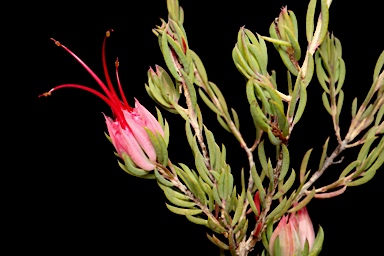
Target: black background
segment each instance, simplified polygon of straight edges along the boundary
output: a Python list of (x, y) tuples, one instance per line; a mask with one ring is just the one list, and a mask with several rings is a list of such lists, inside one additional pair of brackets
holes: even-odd
[[(159, 17), (167, 18), (166, 1), (162, 1), (98, 2), (87, 4), (79, 2), (48, 2), (23, 5), (22, 41), (18, 41), (23, 57), (18, 78), (29, 78), (21, 87), (27, 96), (29, 106), (25, 109), (30, 134), (27, 148), (31, 157), (28, 167), (18, 169), (18, 184), (25, 191), (16, 202), (18, 219), (8, 237), (18, 242), (13, 251), (25, 250), (36, 253), (54, 255), (61, 253), (71, 254), (134, 255), (218, 255), (218, 249), (205, 238), (206, 229), (191, 223), (183, 217), (169, 212), (164, 205), (165, 197), (154, 181), (143, 180), (129, 176), (118, 167), (112, 146), (105, 138), (103, 133), (106, 129), (102, 113), (110, 115), (110, 108), (96, 97), (86, 92), (71, 89), (58, 91), (48, 98), (36, 98), (40, 94), (62, 83), (77, 83), (99, 89), (88, 73), (68, 54), (48, 39), (52, 37), (64, 44), (81, 58), (103, 79), (101, 60), (101, 46), (105, 31), (113, 27), (115, 31), (107, 43), (107, 58), (112, 77), (114, 77), (114, 59), (120, 57), (120, 77), (128, 100), (133, 104), (134, 96), (154, 114), (155, 104), (146, 93), (144, 85), (147, 81), (147, 69), (156, 64), (166, 68), (156, 38), (150, 30), (160, 23)], [(236, 109), (240, 117), (241, 131), (250, 146), (253, 139), (253, 126), (245, 96), (245, 80), (233, 64), (231, 56), (239, 28), (244, 25), (252, 31), (267, 36), (269, 26), (284, 5), (295, 12), (299, 23), (299, 38), (304, 52), (305, 46), (305, 14), (307, 1), (251, 1), (241, 0), (228, 2), (199, 0), (185, 1), (180, 2), (185, 11), (185, 26), (190, 46), (202, 59), (210, 80), (218, 85), (226, 98), (228, 105)], [(360, 187), (347, 189), (346, 193), (333, 199), (314, 200), (307, 206), (316, 230), (319, 224), (325, 229), (325, 240), (322, 255), (372, 255), (380, 248), (382, 223), (379, 209), (384, 195), (380, 186), (384, 176), (382, 167), (371, 182)], [(344, 88), (346, 95), (342, 117), (342, 134), (346, 133), (350, 120), (350, 104), (357, 95), (360, 103), (371, 84), (374, 65), (384, 46), (379, 42), (382, 19), (379, 4), (345, 5), (335, 0), (330, 9), (330, 30), (342, 41), (344, 58), (347, 66), (347, 76)], [(290, 141), (291, 167), (298, 171), (303, 156), (308, 149), (314, 148), (310, 165), (311, 170), (316, 169), (324, 141), (331, 135), (330, 150), (336, 146), (331, 120), (321, 103), (322, 90), (315, 78), (308, 91), (309, 95), (307, 107), (303, 117), (296, 127)], [(228, 160), (236, 179), (242, 167), (248, 167), (245, 155), (233, 137), (219, 126), (214, 115), (202, 105), (204, 121), (214, 133), (219, 144), (224, 142), (228, 150)], [(182, 162), (192, 166), (191, 152), (185, 140), (183, 119), (163, 110), (163, 115), (169, 122), (171, 131), (169, 154), (173, 162)], [(345, 159), (342, 164), (331, 167), (316, 185), (325, 185), (335, 180), (342, 169), (356, 157), (356, 149), (344, 152)], [(277, 70), (277, 82), (282, 91), (286, 90), (285, 69), (273, 47), (269, 46), (269, 70)]]

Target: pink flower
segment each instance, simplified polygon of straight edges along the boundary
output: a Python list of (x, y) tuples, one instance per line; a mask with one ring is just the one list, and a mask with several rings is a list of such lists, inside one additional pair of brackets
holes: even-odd
[(85, 90), (94, 94), (102, 99), (111, 107), (114, 116), (114, 120), (104, 114), (109, 135), (116, 150), (121, 158), (125, 152), (137, 166), (143, 170), (150, 171), (154, 169), (156, 160), (156, 154), (153, 146), (145, 129), (146, 128), (155, 134), (158, 133), (164, 137), (164, 132), (160, 124), (152, 114), (135, 99), (135, 106), (133, 109), (128, 103), (121, 86), (118, 74), (118, 62), (116, 59), (116, 76), (121, 100), (118, 96), (113, 86), (106, 66), (105, 49), (106, 38), (109, 37), (112, 30), (106, 32), (102, 48), (102, 62), (107, 85), (77, 56), (67, 48), (52, 38), (56, 45), (61, 47), (69, 53), (87, 70), (100, 86), (103, 90), (104, 94), (86, 86), (75, 84), (65, 84), (58, 86), (39, 96), (49, 96), (55, 90), (63, 88), (76, 88)]
[(278, 225), (272, 234), (269, 244), (269, 252), (271, 256), (275, 254), (274, 248), (277, 236), (279, 239), (279, 246), (280, 254), (284, 256), (300, 255), (305, 246), (305, 242), (308, 241), (309, 249), (312, 250), (315, 239), (315, 235), (312, 223), (309, 216), (306, 208), (304, 207), (296, 213), (290, 214), (288, 218), (288, 216), (283, 216)]

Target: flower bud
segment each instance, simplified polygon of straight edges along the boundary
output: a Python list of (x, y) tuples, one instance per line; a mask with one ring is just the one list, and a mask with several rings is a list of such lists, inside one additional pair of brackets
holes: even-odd
[[(271, 238), (269, 242), (269, 252), (271, 256), (276, 255), (288, 256), (295, 255), (300, 255), (304, 249), (305, 244), (308, 243), (309, 251), (313, 248), (315, 240), (315, 235), (312, 223), (307, 211), (305, 207), (295, 213), (293, 213), (288, 216), (283, 216), (280, 221), (278, 225), (272, 234)], [(276, 252), (278, 249), (280, 253)]]

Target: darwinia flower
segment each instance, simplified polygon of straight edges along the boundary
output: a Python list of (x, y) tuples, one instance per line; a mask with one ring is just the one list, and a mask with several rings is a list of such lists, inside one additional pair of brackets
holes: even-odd
[(283, 216), (280, 221), (278, 225), (272, 234), (269, 244), (269, 251), (271, 256), (275, 255), (275, 243), (277, 236), (279, 239), (279, 245), (280, 255), (285, 256), (300, 255), (305, 246), (305, 242), (308, 241), (309, 249), (312, 250), (315, 239), (315, 235), (312, 223), (308, 213), (307, 209), (304, 207), (296, 213), (291, 214), (288, 216)]
[(56, 87), (45, 93), (39, 96), (49, 96), (55, 90), (63, 88), (76, 88), (85, 90), (94, 94), (102, 99), (111, 107), (114, 117), (114, 119), (104, 115), (111, 141), (120, 157), (123, 157), (123, 153), (127, 154), (138, 167), (144, 170), (149, 171), (153, 170), (155, 166), (156, 156), (155, 150), (145, 129), (146, 128), (155, 134), (158, 133), (164, 137), (164, 132), (160, 124), (152, 114), (135, 99), (135, 108), (131, 107), (128, 103), (121, 86), (118, 74), (118, 61), (116, 61), (116, 74), (119, 92), (121, 96), (120, 100), (112, 84), (106, 65), (105, 50), (106, 38), (109, 37), (112, 30), (108, 30), (104, 39), (102, 49), (102, 62), (107, 85), (77, 56), (67, 48), (52, 38), (56, 45), (61, 47), (69, 53), (87, 70), (100, 86), (103, 90), (104, 94), (85, 86), (76, 84), (64, 84)]

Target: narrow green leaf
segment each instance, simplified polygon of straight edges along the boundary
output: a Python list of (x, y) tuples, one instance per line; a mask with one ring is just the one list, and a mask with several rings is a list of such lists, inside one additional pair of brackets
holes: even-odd
[(337, 124), (339, 124), (339, 117), (342, 109), (344, 98), (344, 94), (343, 90), (341, 90), (338, 97), (337, 105), (337, 109), (336, 114)]
[(294, 51), (294, 56), (297, 61), (301, 58), (301, 51), (300, 46), (297, 40), (297, 38), (295, 38), (295, 36), (289, 28), (283, 25), (285, 32), (288, 37)]
[(207, 106), (214, 112), (218, 115), (222, 115), (221, 111), (217, 108), (205, 94), (202, 89), (199, 88), (199, 94), (202, 99)]
[(338, 94), (340, 91), (344, 83), (346, 74), (346, 68), (344, 60), (341, 58), (338, 59), (340, 67), (339, 68), (339, 77), (336, 90), (336, 94)]
[(324, 239), (324, 234), (323, 230), (321, 226), (319, 226), (319, 229), (312, 248), (309, 254), (309, 256), (317, 256), (320, 252), (322, 249), (322, 247)]
[(351, 112), (352, 118), (355, 118), (357, 110), (357, 97), (355, 97), (352, 103), (352, 104)]
[(174, 185), (174, 184), (166, 179), (161, 175), (157, 169), (155, 169), (154, 172), (156, 178), (158, 182), (164, 185), (165, 186), (169, 187), (173, 187)]
[(236, 225), (240, 218), (242, 214), (244, 203), (244, 198), (240, 197), (239, 197), (237, 201), (237, 205), (236, 208), (235, 213), (232, 220), (231, 225), (233, 228)]
[(290, 57), (286, 51), (282, 48), (280, 47), (279, 46), (278, 51), (283, 62), (287, 68), (294, 76), (298, 76), (299, 71), (298, 70), (296, 66), (292, 63)]
[(324, 145), (323, 144), (323, 149), (319, 165), (319, 168), (317, 169), (321, 170), (325, 161), (325, 160), (327, 156), (327, 151), (328, 147), (329, 137), (328, 137)]
[(315, 187), (302, 201), (288, 211), (288, 213), (293, 213), (301, 209), (307, 205), (309, 203), (316, 193)]
[(170, 205), (166, 203), (166, 207), (172, 212), (176, 214), (183, 215), (194, 215), (202, 213), (202, 210), (198, 209), (186, 209), (180, 208)]
[(240, 127), (238, 115), (236, 111), (232, 108), (231, 107), (232, 117), (233, 115), (233, 120), (238, 131), (239, 129), (240, 131)]
[(164, 190), (164, 193), (167, 199), (173, 204), (180, 207), (191, 208), (195, 206), (195, 204), (194, 202), (182, 200), (176, 197), (174, 197), (172, 192), (170, 192), (170, 188), (169, 190)]
[(261, 38), (262, 38), (266, 41), (270, 42), (274, 44), (283, 46), (290, 47), (292, 46), (290, 42), (283, 40), (273, 38), (264, 36), (261, 36)]
[(189, 79), (188, 75), (185, 71), (181, 69), (180, 71), (183, 77), (182, 79), (183, 79), (185, 83), (188, 90), (189, 95), (192, 105), (192, 106), (195, 110), (197, 104), (197, 100), (196, 91), (191, 80)]
[(224, 118), (222, 118), (218, 115), (217, 114), (217, 119), (219, 123), (224, 129), (230, 133), (232, 133), (232, 132), (227, 124), (223, 119)]
[(311, 0), (308, 5), (308, 7), (306, 17), (306, 35), (308, 43), (309, 45), (311, 42), (313, 37), (314, 29), (314, 17), (316, 6), (316, 0)]
[[(191, 50), (188, 51), (190, 52), (195, 68), (196, 68), (199, 75), (205, 85), (209, 84), (208, 83), (208, 79), (206, 71), (202, 62), (198, 55), (193, 51)], [(198, 85), (201, 86), (203, 85)]]
[(176, 69), (176, 68), (173, 63), (173, 59), (171, 51), (168, 44), (167, 36), (167, 32), (169, 28), (169, 25), (167, 25), (162, 34), (161, 39), (161, 47), (165, 62), (169, 70), (172, 75), (177, 81), (181, 82), (182, 80)]
[(326, 92), (323, 92), (322, 97), (323, 104), (325, 108), (330, 115), (332, 115), (332, 111), (330, 105)]
[(273, 200), (280, 198), (282, 196), (288, 192), (288, 191), (292, 186), (295, 180), (296, 176), (294, 169), (293, 168), (291, 174), (288, 179), (281, 188), (278, 189), (277, 193), (273, 196)]
[(311, 81), (313, 76), (315, 67), (314, 60), (313, 56), (309, 53), (306, 54), (308, 54), (307, 71), (303, 80), (302, 83), (307, 87)]
[(305, 109), (306, 104), (307, 100), (307, 93), (305, 84), (301, 83), (300, 86), (300, 98), (297, 110), (295, 114), (294, 120), (294, 124), (296, 124), (300, 119)]
[(127, 154), (123, 153), (122, 156), (123, 159), (125, 164), (126, 169), (131, 173), (136, 176), (143, 176), (148, 174), (148, 172), (142, 169), (136, 167), (134, 163), (130, 157)]
[(307, 168), (308, 163), (312, 150), (314, 149), (309, 149), (304, 156), (301, 164), (300, 171), (300, 182), (302, 183), (304, 182), (304, 178), (306, 174), (305, 175)]
[(208, 222), (207, 220), (197, 217), (196, 217), (192, 215), (185, 215), (187, 219), (193, 223), (200, 225), (202, 225), (206, 226)]
[(268, 129), (267, 134), (268, 132), (268, 137), (270, 141), (273, 145), (278, 146), (281, 144), (281, 140), (274, 135), (271, 130), (272, 129)]
[(327, 0), (321, 0), (321, 27), (319, 35), (319, 39), (317, 42), (318, 45), (320, 45), (323, 41), (328, 31), (329, 15), (329, 10), (327, 4)]
[(273, 217), (280, 213), (283, 208), (285, 207), (287, 200), (287, 199), (285, 196), (283, 199), (275, 209), (271, 212), (270, 212), (266, 218), (266, 220), (274, 219), (273, 218)]
[(279, 181), (282, 181), (285, 177), (289, 168), (290, 160), (289, 150), (285, 144), (282, 144), (282, 165), (280, 174), (279, 179)]
[(247, 191), (247, 198), (250, 206), (252, 210), (256, 217), (258, 217), (260, 213), (258, 211), (256, 206), (254, 202), (254, 198), (252, 196), (250, 191), (248, 189)]
[(375, 66), (374, 70), (373, 79), (374, 81), (378, 78), (382, 68), (383, 68), (384, 62), (384, 50), (383, 50), (380, 55)]
[(208, 227), (213, 231), (217, 233), (221, 234), (226, 232), (226, 229), (222, 226), (220, 224), (217, 219), (213, 218), (210, 214), (210, 216), (208, 216)]
[(213, 187), (213, 183), (212, 182), (208, 176), (209, 174), (209, 172), (206, 166), (205, 165), (203, 156), (199, 153), (198, 152), (195, 156), (195, 165), (198, 172), (200, 176), (204, 181), (205, 182), (211, 187)]
[(213, 235), (214, 236), (210, 236), (207, 232), (206, 234), (208, 239), (214, 244), (220, 248), (224, 250), (229, 250), (229, 246), (217, 238)]

